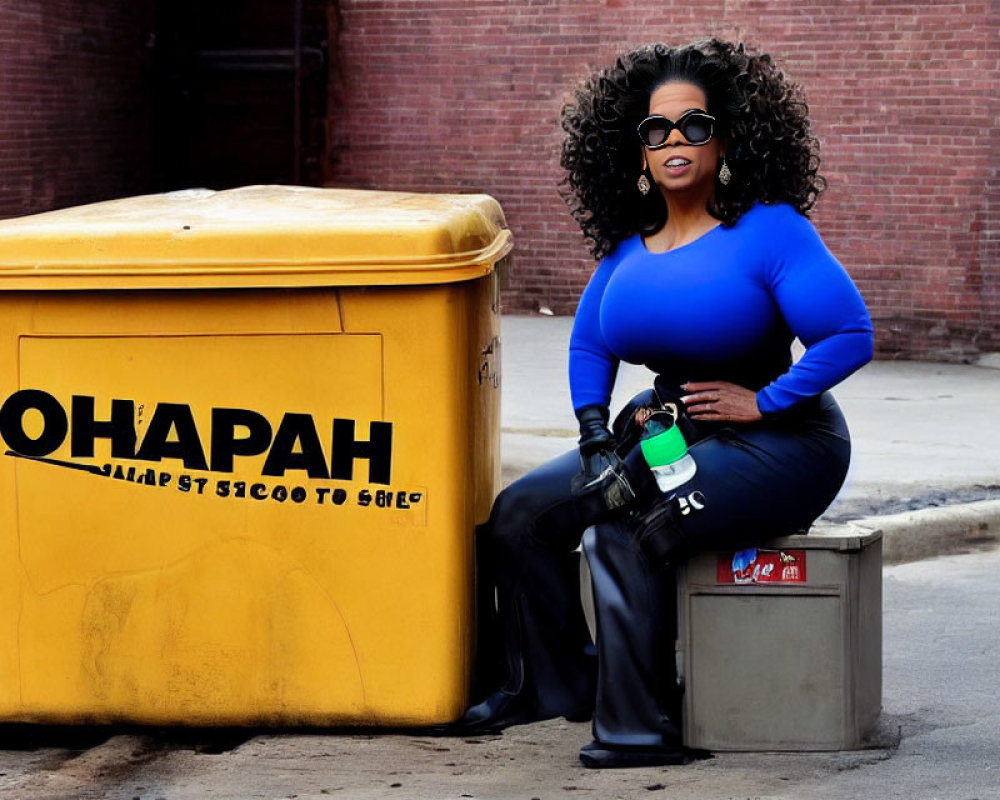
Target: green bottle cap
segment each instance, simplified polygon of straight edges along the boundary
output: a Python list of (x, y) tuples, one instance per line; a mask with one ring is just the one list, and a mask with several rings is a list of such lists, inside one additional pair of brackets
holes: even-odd
[(680, 429), (675, 425), (657, 434), (640, 440), (640, 447), (647, 464), (651, 467), (657, 467), (672, 463), (685, 455), (688, 449)]

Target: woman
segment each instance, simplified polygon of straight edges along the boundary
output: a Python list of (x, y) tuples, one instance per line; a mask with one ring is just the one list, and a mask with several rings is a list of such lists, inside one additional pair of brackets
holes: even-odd
[[(692, 756), (682, 747), (674, 673), (675, 599), (672, 565), (692, 550), (748, 547), (757, 540), (804, 530), (826, 509), (844, 481), (850, 450), (847, 427), (828, 389), (872, 358), (872, 326), (861, 295), (805, 217), (824, 185), (801, 91), (781, 74), (768, 55), (752, 55), (741, 46), (713, 40), (677, 48), (655, 45), (634, 51), (586, 81), (562, 116), (567, 136), (562, 153), (571, 208), (600, 263), (581, 298), (570, 343), (569, 372), (574, 410), (580, 422), (580, 447), (524, 476), (501, 493), (480, 536), (487, 611), (495, 589), (498, 657), (485, 640), (479, 657), (500, 665), (492, 692), (459, 721), (464, 732), (497, 730), (508, 725), (558, 716), (593, 720), (594, 741), (580, 752), (585, 765), (595, 767), (681, 763)], [(665, 494), (658, 490), (636, 444), (647, 417), (665, 408), (679, 416), (697, 469), (693, 479)], [(653, 389), (634, 399), (608, 430), (610, 394), (619, 360), (645, 364), (657, 375)], [(578, 576), (571, 556), (586, 528), (583, 546), (591, 568), (598, 630), (595, 655), (578, 602)], [(806, 352), (793, 366), (789, 348), (797, 336)]]

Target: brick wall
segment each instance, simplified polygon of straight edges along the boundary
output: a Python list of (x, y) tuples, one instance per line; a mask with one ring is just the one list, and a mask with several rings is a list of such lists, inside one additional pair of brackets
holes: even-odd
[(1000, 161), (997, 144), (998, 15), (996, 2), (853, 0), (707, 0), (700, 2), (625, 0), (579, 3), (574, 0), (340, 0), (331, 16), (333, 69), (330, 75), (329, 184), (420, 191), (485, 191), (502, 201), (517, 239), (513, 280), (505, 298), (507, 310), (550, 309), (570, 314), (593, 266), (558, 194), (559, 109), (575, 83), (592, 65), (605, 66), (619, 51), (653, 40), (677, 43), (708, 34), (744, 39), (774, 53), (789, 74), (807, 86), (830, 187), (814, 218), (829, 245), (853, 275), (868, 300), (877, 328), (877, 346), (881, 356), (962, 360), (1000, 349)]
[(92, 0), (84, 4), (75, 0), (0, 0), (0, 218), (146, 191), (149, 182), (150, 112), (148, 91), (152, 0)]
[[(620, 51), (653, 40), (680, 42), (707, 34), (747, 40), (775, 53), (790, 74), (807, 86), (831, 187), (814, 216), (821, 232), (863, 290), (876, 319), (880, 355), (961, 360), (1000, 349), (1000, 154), (995, 131), (1000, 110), (995, 90), (1000, 70), (997, 2), (859, 0), (705, 0), (700, 2), (617, 0), (326, 0), (331, 44), (326, 183), (419, 191), (485, 191), (501, 199), (517, 238), (515, 270), (505, 298), (507, 310), (571, 312), (593, 265), (558, 195), (559, 107), (591, 65), (605, 65)], [(0, 0), (0, 217), (149, 191), (153, 184), (153, 0)]]

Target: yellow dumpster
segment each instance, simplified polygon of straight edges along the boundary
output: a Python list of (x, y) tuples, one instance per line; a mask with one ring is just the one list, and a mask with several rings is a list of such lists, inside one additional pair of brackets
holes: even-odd
[(0, 721), (220, 724), (425, 724), (456, 719), (468, 698), (473, 619), (472, 531), (487, 516), (499, 476), (497, 266), (512, 246), (499, 205), (486, 195), (421, 195), (270, 186), (219, 192), (200, 190), (126, 199), (0, 222)]

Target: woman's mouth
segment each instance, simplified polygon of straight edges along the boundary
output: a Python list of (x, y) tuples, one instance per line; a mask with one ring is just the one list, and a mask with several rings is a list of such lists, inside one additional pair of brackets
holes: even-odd
[(678, 169), (686, 166), (690, 164), (690, 161), (681, 157), (675, 157), (668, 160), (665, 165), (667, 169)]

